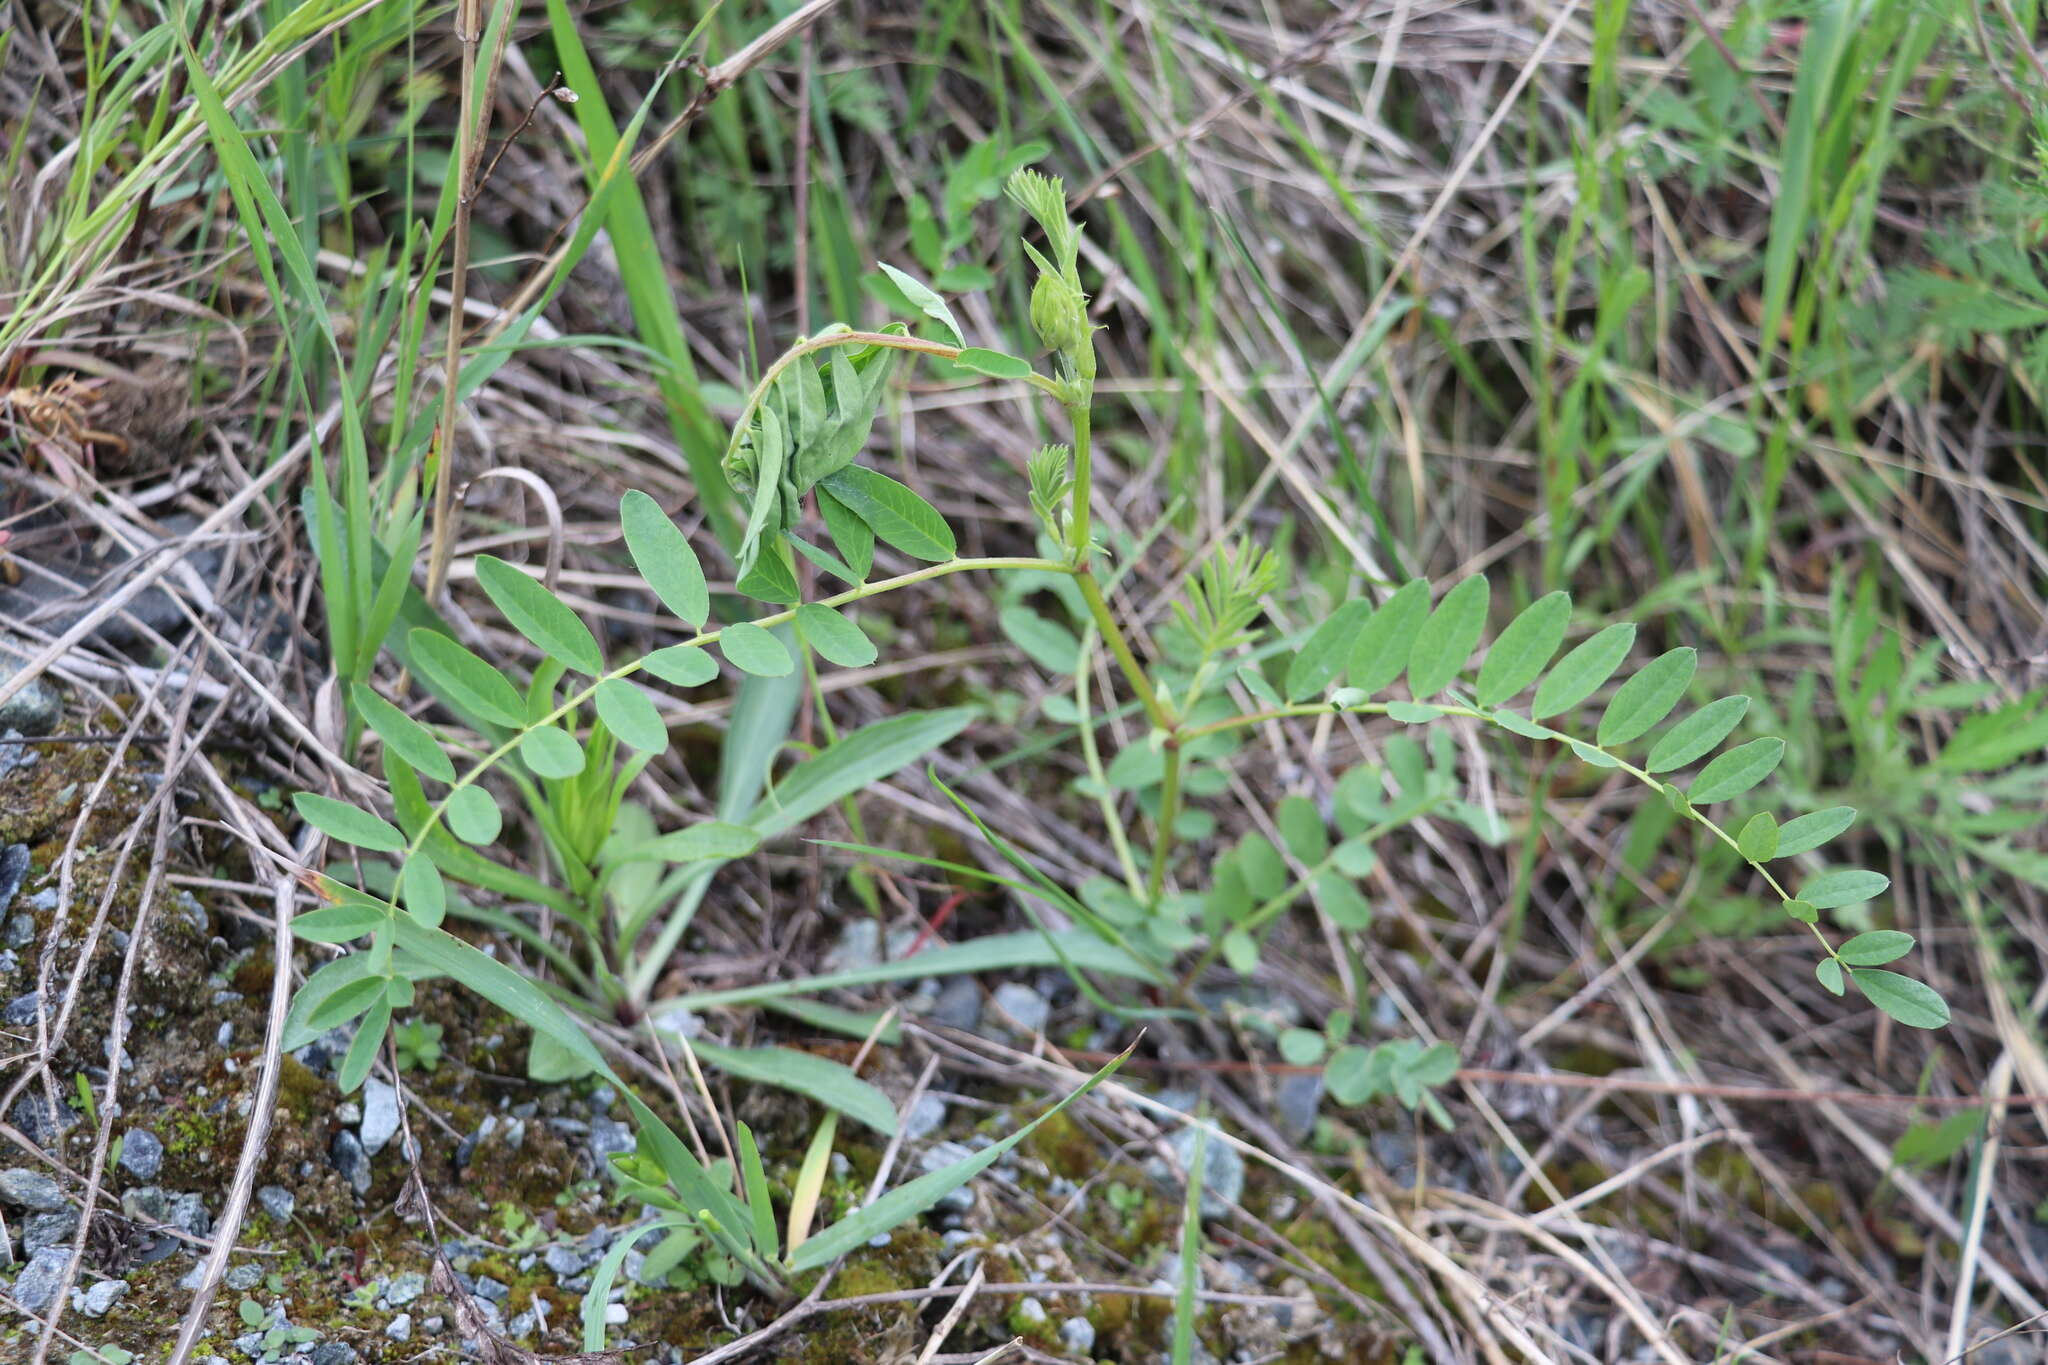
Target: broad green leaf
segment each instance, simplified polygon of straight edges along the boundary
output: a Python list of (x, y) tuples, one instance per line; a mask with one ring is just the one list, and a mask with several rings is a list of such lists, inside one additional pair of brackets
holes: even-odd
[(955, 1163), (896, 1187), (869, 1205), (809, 1239), (789, 1258), (788, 1269), (798, 1274), (827, 1264), (879, 1234), (896, 1228), (933, 1206), (940, 1198), (967, 1183), (1031, 1135), (1039, 1125), (1054, 1117), (1113, 1073), (1130, 1054), (1125, 1051), (1048, 1111), (1008, 1136)]
[(452, 784), (456, 775), (451, 761), (431, 732), (365, 685), (357, 682), (352, 689), (357, 712), (380, 738), (388, 749), (420, 772), (439, 781)]
[(1449, 1042), (1438, 1042), (1425, 1050), (1405, 1068), (1408, 1075), (1421, 1085), (1433, 1087), (1445, 1085), (1456, 1076), (1459, 1059), (1457, 1049)]
[(1780, 830), (1777, 857), (1787, 857), (1813, 849), (1837, 836), (1852, 824), (1856, 815), (1855, 807), (1837, 806), (1810, 813), (1785, 822)]
[(1759, 812), (1746, 822), (1737, 838), (1738, 851), (1752, 863), (1764, 863), (1778, 855), (1779, 828), (1775, 819), (1769, 812)]
[(408, 640), (415, 664), (423, 677), (443, 699), (488, 723), (515, 729), (524, 725), (525, 708), (518, 691), (502, 673), (448, 636), (422, 626), (411, 631)]
[(1445, 713), (1441, 708), (1433, 705), (1403, 700), (1387, 702), (1385, 714), (1391, 719), (1404, 724), (1423, 724), (1442, 717)]
[(1358, 632), (1347, 668), (1349, 684), (1373, 695), (1391, 684), (1409, 665), (1414, 639), (1429, 611), (1429, 586), (1425, 579), (1411, 579), (1376, 609), (1370, 619)]
[(716, 660), (704, 649), (689, 645), (672, 645), (654, 651), (641, 662), (644, 670), (665, 682), (682, 687), (700, 686), (718, 678), (719, 670)]
[(1718, 699), (1695, 711), (1668, 730), (1652, 748), (1643, 766), (1647, 772), (1657, 773), (1671, 771), (1689, 765), (1721, 743), (1740, 721), (1750, 704), (1747, 696), (1737, 695)]
[(346, 803), (310, 792), (299, 792), (294, 797), (294, 807), (301, 818), (330, 837), (355, 846), (379, 852), (398, 852), (406, 847), (406, 839), (397, 828), (379, 817)]
[(1354, 1044), (1338, 1048), (1325, 1067), (1324, 1077), (1331, 1098), (1341, 1105), (1352, 1105), (1362, 1103), (1385, 1091), (1391, 1080), (1391, 1054), (1384, 1044), (1370, 1049)]
[(1374, 918), (1373, 906), (1348, 876), (1332, 871), (1326, 871), (1315, 878), (1311, 887), (1315, 902), (1339, 928), (1353, 931), (1369, 928)]
[(996, 379), (1014, 381), (1028, 379), (1035, 371), (1027, 360), (1001, 352), (980, 348), (970, 347), (962, 350), (955, 361), (966, 368)]
[(579, 672), (593, 676), (603, 673), (603, 655), (594, 636), (576, 613), (539, 582), (507, 562), (486, 554), (476, 558), (476, 574), (487, 595), (517, 630), (550, 657)]
[(324, 1029), (311, 1026), (310, 1018), (337, 992), (347, 986), (371, 977), (371, 963), (368, 954), (354, 953), (330, 961), (313, 972), (293, 997), (281, 1035), (280, 1046), (285, 1051), (294, 1051), (317, 1039)]
[(597, 713), (611, 732), (628, 745), (643, 752), (656, 754), (666, 751), (669, 741), (667, 728), (655, 706), (640, 689), (624, 679), (612, 678), (601, 682), (595, 690), (594, 699)]
[(1841, 964), (1832, 958), (1825, 958), (1816, 965), (1816, 976), (1820, 983), (1835, 996), (1839, 997), (1845, 994), (1844, 972)]
[(1334, 682), (1350, 661), (1360, 632), (1373, 615), (1372, 603), (1361, 599), (1343, 603), (1331, 616), (1319, 625), (1290, 663), (1284, 682), (1284, 691), (1289, 701), (1301, 701), (1320, 694)]
[(1315, 802), (1302, 795), (1291, 795), (1281, 799), (1274, 811), (1275, 822), (1290, 854), (1301, 864), (1312, 867), (1323, 860), (1329, 849), (1328, 831), (1320, 811)]
[(1289, 1064), (1295, 1066), (1311, 1066), (1319, 1063), (1324, 1054), (1326, 1042), (1322, 1034), (1308, 1029), (1296, 1027), (1283, 1030), (1279, 1035), (1277, 1041), (1281, 1056)]
[(496, 840), (502, 828), (502, 815), (494, 799), (488, 791), (476, 784), (452, 789), (447, 800), (445, 819), (450, 830), (459, 838), (470, 844), (487, 844)]
[(780, 553), (765, 553), (757, 556), (740, 576), (736, 586), (739, 591), (756, 599), (783, 605), (795, 604), (799, 599), (801, 591), (791, 566)]
[(1898, 973), (1879, 969), (1857, 968), (1851, 974), (1851, 978), (1866, 998), (1894, 1020), (1909, 1027), (1928, 1029), (1943, 1027), (1950, 1022), (1950, 1010), (1937, 991), (1921, 982)]
[(1697, 666), (1697, 651), (1690, 647), (1680, 647), (1658, 657), (1617, 688), (1596, 730), (1596, 742), (1605, 749), (1631, 742), (1658, 724), (1683, 697)]
[(1777, 768), (1785, 752), (1784, 740), (1774, 737), (1765, 737), (1748, 742), (1718, 756), (1701, 771), (1688, 790), (1687, 796), (1695, 806), (1729, 800), (1755, 786)]
[(1800, 889), (1799, 899), (1820, 909), (1835, 909), (1868, 901), (1883, 893), (1890, 884), (1888, 876), (1874, 871), (1858, 869), (1834, 869), (1819, 874), (1808, 880)]
[(1079, 664), (1080, 641), (1069, 628), (1027, 606), (1013, 605), (1002, 608), (998, 621), (1006, 636), (1039, 666), (1054, 674), (1071, 676)]
[(865, 580), (872, 568), (874, 532), (864, 521), (828, 490), (821, 486), (815, 490), (816, 500), (830, 536), (841, 558), (857, 580)]
[(1891, 930), (1879, 930), (1858, 934), (1840, 946), (1835, 955), (1843, 962), (1852, 967), (1874, 967), (1901, 958), (1912, 950), (1915, 940), (1910, 934)]
[(564, 779), (576, 776), (583, 771), (586, 762), (584, 746), (558, 725), (546, 724), (529, 731), (520, 742), (519, 750), (521, 757), (534, 773), (543, 778)]
[(815, 1054), (778, 1047), (730, 1048), (700, 1038), (691, 1044), (699, 1059), (735, 1076), (802, 1094), (857, 1121), (887, 1138), (898, 1131), (895, 1107), (877, 1087), (861, 1079), (846, 1065)]
[(744, 622), (724, 628), (719, 637), (718, 644), (728, 661), (745, 673), (765, 677), (778, 677), (790, 674), (794, 666), (788, 648), (764, 627)]
[(337, 1072), (337, 1089), (344, 1095), (350, 1094), (359, 1088), (367, 1077), (386, 1036), (392, 1013), (392, 1005), (388, 999), (379, 999), (370, 1008), (360, 1024)]
[[(1620, 765), (1615, 757), (1599, 748), (1575, 739), (1571, 739), (1566, 742), (1574, 754), (1582, 761), (1593, 767), (1612, 770)], [(1667, 794), (1676, 788), (1666, 788)]]
[(876, 536), (910, 557), (930, 562), (950, 561), (956, 554), (955, 536), (940, 514), (908, 487), (878, 472), (857, 465), (843, 468), (824, 479), (821, 485), (871, 528)]
[(950, 344), (956, 347), (962, 346), (962, 337), (958, 324), (944, 300), (925, 284), (894, 266), (878, 262), (879, 269), (894, 283), (914, 308), (939, 324)]
[(1817, 907), (1803, 900), (1794, 899), (1783, 902), (1783, 908), (1788, 915), (1796, 921), (1809, 925), (1817, 923), (1819, 916)]
[(687, 539), (649, 494), (631, 489), (621, 498), (620, 517), (627, 548), (639, 573), (670, 612), (697, 630), (702, 630), (709, 616), (709, 594), (702, 568)]
[(1522, 691), (1540, 675), (1561, 644), (1570, 618), (1570, 596), (1562, 591), (1552, 592), (1530, 604), (1502, 631), (1483, 659), (1475, 686), (1475, 700), (1483, 707), (1496, 706)]
[(806, 642), (821, 656), (833, 663), (845, 667), (864, 667), (875, 662), (878, 656), (876, 647), (852, 620), (831, 608), (817, 603), (809, 603), (798, 607), (795, 618), (797, 629)]
[(1569, 710), (1597, 691), (1620, 665), (1631, 649), (1636, 631), (1632, 623), (1619, 623), (1607, 627), (1568, 652), (1539, 684), (1529, 713), (1532, 720), (1540, 720)]
[(1556, 731), (1529, 720), (1515, 713), (1504, 710), (1497, 710), (1491, 713), (1491, 719), (1502, 728), (1526, 738), (1559, 741), (1568, 738)]
[(382, 975), (365, 975), (339, 986), (312, 1008), (305, 1021), (307, 1028), (316, 1036), (359, 1016), (383, 995), (386, 978)]
[(407, 860), (401, 875), (401, 888), (407, 910), (417, 920), (429, 927), (438, 926), (446, 916), (447, 899), (445, 882), (430, 856), (416, 854)]
[(1447, 593), (1416, 635), (1407, 668), (1411, 692), (1418, 702), (1436, 694), (1456, 679), (1484, 631), (1491, 588), (1483, 573), (1466, 578)]
[(333, 944), (346, 943), (370, 933), (384, 924), (389, 916), (366, 905), (349, 904), (312, 910), (297, 915), (291, 922), (292, 931), (297, 937), (314, 942)]

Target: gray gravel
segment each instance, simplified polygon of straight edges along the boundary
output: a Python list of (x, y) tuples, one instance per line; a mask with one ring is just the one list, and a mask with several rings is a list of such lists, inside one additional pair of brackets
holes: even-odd
[(1051, 1006), (1044, 996), (1030, 986), (1016, 982), (1007, 982), (998, 986), (993, 993), (994, 1004), (1002, 1015), (1006, 1015), (1015, 1028), (1027, 1035), (1041, 1034), (1050, 1018)]
[(18, 1305), (31, 1312), (42, 1313), (55, 1300), (63, 1272), (69, 1260), (69, 1250), (52, 1248), (37, 1253), (16, 1279), (11, 1294)]
[(66, 1208), (67, 1204), (61, 1189), (50, 1177), (39, 1172), (18, 1168), (0, 1169), (0, 1201), (35, 1211), (54, 1212)]
[(144, 1181), (153, 1179), (160, 1171), (164, 1154), (163, 1144), (154, 1134), (144, 1129), (131, 1128), (123, 1135), (120, 1166), (130, 1174)]
[(366, 1155), (375, 1157), (398, 1131), (400, 1124), (399, 1103), (396, 1089), (384, 1081), (373, 1078), (364, 1083), (362, 1105), (363, 1113), (359, 1140)]
[[(61, 697), (44, 678), (39, 677), (0, 705), (0, 732), (13, 731), (30, 737), (48, 734), (61, 718)], [(0, 642), (0, 689), (10, 684), (26, 667), (28, 656)]]

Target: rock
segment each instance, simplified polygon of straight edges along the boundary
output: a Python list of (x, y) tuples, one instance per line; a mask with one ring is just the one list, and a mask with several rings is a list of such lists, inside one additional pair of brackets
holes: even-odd
[(341, 1342), (325, 1342), (312, 1348), (309, 1357), (309, 1365), (356, 1365), (360, 1357), (353, 1347)]
[(363, 1089), (363, 1113), (359, 1140), (366, 1155), (374, 1157), (398, 1131), (400, 1122), (398, 1093), (394, 1087), (383, 1081), (373, 1078), (365, 1082)]
[(407, 1341), (412, 1337), (413, 1323), (410, 1313), (401, 1313), (386, 1326), (384, 1334), (390, 1340), (401, 1342)]
[(479, 1297), (502, 1305), (509, 1296), (509, 1287), (489, 1276), (477, 1277), (472, 1291)]
[(609, 1156), (630, 1153), (635, 1150), (636, 1142), (632, 1128), (625, 1123), (607, 1118), (597, 1118), (592, 1121), (588, 1145), (594, 1159), (601, 1172), (610, 1166)]
[(167, 1223), (169, 1214), (169, 1196), (161, 1187), (150, 1185), (132, 1187), (121, 1195), (122, 1212), (130, 1219), (147, 1223)]
[(32, 991), (13, 998), (0, 1011), (0, 1023), (18, 1028), (29, 1029), (34, 1027), (40, 1008), (40, 993)]
[(20, 1168), (0, 1169), (0, 1201), (41, 1212), (55, 1212), (69, 1207), (61, 1189), (51, 1178), (41, 1173)]
[(621, 1303), (614, 1303), (607, 1306), (604, 1313), (604, 1320), (607, 1325), (616, 1326), (624, 1325), (628, 1318), (628, 1311), (625, 1305)]
[(295, 1210), (295, 1197), (289, 1189), (275, 1185), (268, 1185), (258, 1188), (256, 1199), (263, 1211), (274, 1220), (281, 1223), (290, 1220)]
[(393, 1278), (384, 1294), (385, 1301), (392, 1306), (401, 1307), (417, 1299), (425, 1292), (427, 1285), (426, 1277), (418, 1272), (405, 1272)]
[[(30, 851), (26, 844), (13, 844), (0, 849), (0, 914), (4, 914), (10, 907), (30, 868)], [(24, 947), (26, 940), (14, 942), (14, 933), (10, 925), (7, 947)], [(34, 922), (30, 921), (31, 937)]]
[[(41, 676), (0, 704), (0, 731), (14, 731), (29, 737), (44, 735), (54, 729), (61, 716), (61, 699), (53, 687)], [(7, 688), (26, 668), (28, 656), (5, 646), (0, 646), (0, 690)]]
[(156, 1178), (161, 1168), (164, 1154), (163, 1144), (154, 1134), (144, 1129), (130, 1128), (123, 1136), (120, 1166), (138, 1179), (146, 1181)]
[(942, 1127), (947, 1117), (947, 1105), (934, 1095), (927, 1093), (919, 1096), (904, 1119), (902, 1127), (902, 1136), (908, 1140), (916, 1140), (927, 1136)]
[(23, 1229), (24, 1254), (32, 1258), (40, 1251), (50, 1248), (67, 1248), (77, 1229), (79, 1218), (77, 1210), (67, 1207), (58, 1211), (33, 1214), (27, 1219)]
[(1000, 1013), (1007, 1016), (1010, 1024), (1027, 1036), (1040, 1034), (1049, 1020), (1051, 1009), (1049, 1002), (1037, 991), (1030, 986), (1015, 982), (1008, 982), (998, 986), (993, 993), (994, 1004)]
[(41, 758), (36, 746), (23, 742), (25, 738), (18, 729), (0, 730), (0, 778), (5, 778), (9, 773), (34, 767)]
[[(1243, 1159), (1234, 1148), (1212, 1136), (1204, 1150), (1200, 1212), (1203, 1218), (1223, 1218), (1243, 1194), (1245, 1175)], [(1182, 1127), (1167, 1140), (1181, 1174), (1191, 1171), (1198, 1135), (1196, 1128)], [(1156, 1180), (1166, 1183), (1174, 1179), (1175, 1174), (1160, 1157), (1152, 1157), (1146, 1164), (1146, 1171)]]
[(9, 949), (19, 949), (29, 947), (35, 940), (36, 924), (32, 915), (25, 913), (17, 913), (7, 920), (4, 931), (0, 931), (0, 944)]
[(16, 1279), (10, 1295), (20, 1307), (34, 1313), (41, 1313), (55, 1301), (63, 1273), (70, 1259), (69, 1250), (52, 1248), (37, 1253)]
[(1087, 1319), (1076, 1317), (1064, 1320), (1059, 1330), (1059, 1340), (1068, 1351), (1086, 1356), (1092, 1349), (1096, 1340), (1096, 1330)]
[(50, 1100), (38, 1093), (22, 1095), (9, 1113), (14, 1126), (38, 1145), (45, 1148), (53, 1147), (62, 1136), (79, 1121), (77, 1115), (62, 1103)]
[(829, 973), (860, 970), (877, 966), (881, 960), (881, 925), (870, 917), (847, 922), (823, 961), (824, 970)]
[(972, 1151), (962, 1143), (944, 1141), (935, 1144), (920, 1154), (917, 1163), (922, 1173), (931, 1173), (966, 1159), (972, 1155)]
[(264, 1274), (260, 1266), (253, 1264), (244, 1264), (230, 1267), (225, 1273), (223, 1281), (227, 1288), (239, 1292), (251, 1291), (263, 1282)]
[(175, 1228), (192, 1236), (203, 1238), (212, 1230), (211, 1218), (200, 1195), (193, 1193), (179, 1193), (171, 1197), (165, 1221)]
[(1042, 1302), (1035, 1297), (1027, 1297), (1019, 1301), (1012, 1316), (1026, 1324), (1040, 1324), (1047, 1320), (1047, 1312)]
[(128, 1290), (129, 1286), (126, 1280), (103, 1280), (90, 1287), (80, 1297), (78, 1308), (83, 1315), (90, 1318), (102, 1318)]
[(1320, 1073), (1289, 1074), (1282, 1078), (1276, 1088), (1276, 1103), (1279, 1126), (1285, 1135), (1297, 1141), (1306, 1137), (1313, 1129), (1324, 1088), (1323, 1078)]
[(525, 1310), (513, 1316), (508, 1322), (505, 1331), (505, 1335), (516, 1340), (531, 1336), (538, 1326), (538, 1316), (531, 1310)]
[(970, 976), (951, 977), (940, 989), (927, 1017), (934, 1023), (964, 1031), (973, 1031), (979, 1026), (982, 1009), (982, 994), (978, 983)]
[(546, 1268), (560, 1280), (580, 1273), (586, 1266), (585, 1256), (574, 1247), (561, 1244), (551, 1244), (542, 1252), (542, 1261)]
[(369, 1159), (356, 1133), (343, 1128), (335, 1136), (330, 1146), (330, 1161), (359, 1197), (367, 1195), (371, 1184), (371, 1171)]

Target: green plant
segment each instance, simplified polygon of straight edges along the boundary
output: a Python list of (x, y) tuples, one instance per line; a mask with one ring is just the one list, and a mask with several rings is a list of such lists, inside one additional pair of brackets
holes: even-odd
[[(1492, 593), (1485, 576), (1467, 577), (1436, 598), (1422, 578), (1335, 603), (1306, 636), (1269, 644), (1259, 626), (1280, 578), (1274, 556), (1245, 542), (1204, 560), (1157, 638), (1133, 636), (1108, 606), (1110, 552), (1093, 533), (1095, 332), (1079, 272), (1080, 238), (1057, 180), (1020, 170), (1008, 189), (1041, 233), (1028, 323), (1051, 356), (1051, 375), (1002, 350), (969, 346), (946, 301), (902, 270), (883, 270), (924, 319), (923, 330), (828, 327), (777, 357), (748, 396), (721, 463), (747, 508), (735, 556), (740, 591), (780, 609), (714, 626), (706, 577), (688, 540), (650, 496), (628, 492), (619, 507), (626, 552), (652, 592), (692, 633), (646, 654), (611, 659), (571, 608), (528, 572), (485, 555), (476, 562), (482, 591), (541, 657), (523, 684), (444, 634), (423, 627), (407, 638), (417, 677), (462, 725), (439, 732), (362, 686), (354, 701), (382, 745), (395, 820), (317, 793), (295, 798), (302, 818), (383, 866), (358, 884), (316, 876), (331, 905), (299, 916), (297, 932), (314, 942), (369, 942), (317, 971), (294, 1000), (284, 1045), (360, 1018), (340, 1079), (358, 1084), (392, 1017), (424, 976), (447, 974), (532, 1026), (545, 1073), (615, 1075), (572, 1011), (642, 1020), (652, 984), (718, 867), (957, 736), (971, 717), (963, 710), (896, 715), (831, 742), (771, 784), (744, 708), (727, 731), (725, 789), (716, 818), (665, 831), (627, 793), (670, 737), (641, 679), (694, 688), (721, 675), (716, 657), (754, 679), (791, 678), (809, 655), (856, 667), (878, 654), (849, 608), (911, 585), (966, 571), (1023, 575), (1071, 612), (1077, 683), (1098, 640), (1110, 653), (1148, 732), (1091, 772), (1099, 799), (1129, 791), (1151, 819), (1147, 856), (1117, 842), (1125, 877), (1062, 887), (938, 783), (1017, 875), (938, 864), (1057, 907), (1108, 953), (1043, 940), (1093, 1001), (1127, 1015), (1145, 1011), (1104, 997), (1083, 967), (1146, 979), (1184, 1010), (1213, 962), (1248, 972), (1270, 925), (1306, 897), (1345, 930), (1364, 929), (1371, 909), (1356, 887), (1390, 831), (1437, 813), (1497, 841), (1503, 822), (1460, 796), (1448, 719), (1560, 747), (1588, 767), (1623, 774), (1731, 851), (1820, 945), (1819, 980), (1838, 996), (1850, 985), (1902, 1024), (1938, 1027), (1948, 1010), (1930, 987), (1882, 967), (1911, 949), (1910, 936), (1880, 929), (1835, 944), (1820, 917), (1881, 895), (1888, 879), (1857, 868), (1786, 869), (1847, 829), (1855, 812), (1839, 806), (1785, 820), (1743, 799), (1778, 768), (1785, 742), (1761, 736), (1722, 750), (1751, 705), (1743, 695), (1711, 700), (1659, 731), (1693, 688), (1696, 651), (1674, 647), (1623, 677), (1636, 628), (1609, 624), (1557, 659), (1573, 623), (1570, 598), (1558, 591), (1525, 604), (1484, 650)], [(746, 1053), (697, 1044), (713, 1065), (812, 1094), (831, 1107), (800, 1178), (786, 1238), (777, 1237), (758, 1155), (742, 1127), (737, 1164), (702, 1164), (627, 1087), (642, 1150), (615, 1165), (684, 1257), (701, 1244), (770, 1290), (923, 1208), (1020, 1140), (1026, 1129), (807, 1235), (839, 1112), (891, 1132), (888, 1104), (847, 1068), (796, 1053)], [(914, 490), (859, 461), (892, 364), (901, 353), (933, 359), (949, 377), (1029, 383), (1065, 413), (1071, 443), (1039, 450), (1028, 469), (1039, 555), (961, 559), (946, 520)], [(1339, 781), (1329, 815), (1303, 795), (1276, 808), (1279, 844), (1254, 832), (1198, 863), (1184, 845), (1208, 828), (1187, 803), (1222, 789), (1228, 759), (1251, 726), (1333, 714), (1433, 728), (1427, 745), (1396, 733), (1379, 768), (1358, 767)], [(1450, 1048), (1404, 1041), (1338, 1049), (1329, 1062), (1332, 1092), (1356, 1102), (1383, 1092), (1444, 1118), (1430, 1090), (1456, 1069)], [(504, 820), (487, 777), (523, 796), (559, 878), (549, 885), (490, 856)], [(450, 913), (504, 931), (549, 963), (557, 979), (539, 982), (446, 932)], [(566, 950), (511, 913), (470, 905), (448, 891), (448, 879), (552, 910), (579, 940)], [(845, 586), (820, 600), (801, 600), (798, 556)], [(1562, 725), (1619, 677), (1589, 732)], [(878, 544), (920, 566), (876, 578)], [(1044, 651), (1068, 664), (1065, 637)], [(812, 506), (825, 534), (805, 537)], [(1276, 679), (1267, 662), (1292, 645)]]
[(432, 1073), (437, 1069), (442, 1058), (441, 1045), (444, 1029), (436, 1023), (414, 1019), (397, 1025), (393, 1032), (398, 1067), (402, 1070), (416, 1069)]

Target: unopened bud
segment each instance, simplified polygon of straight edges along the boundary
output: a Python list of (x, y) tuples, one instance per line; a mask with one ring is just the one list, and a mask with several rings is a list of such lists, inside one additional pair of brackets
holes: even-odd
[(1071, 353), (1087, 344), (1090, 332), (1083, 297), (1063, 279), (1051, 273), (1042, 273), (1032, 293), (1030, 311), (1033, 327), (1044, 344), (1055, 352)]

